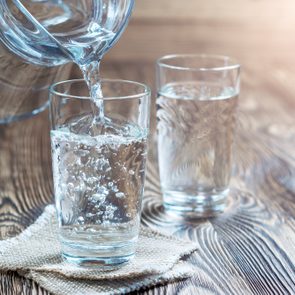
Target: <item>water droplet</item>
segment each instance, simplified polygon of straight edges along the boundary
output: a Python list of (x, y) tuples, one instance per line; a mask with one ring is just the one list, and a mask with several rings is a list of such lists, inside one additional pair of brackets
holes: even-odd
[(92, 228), (87, 228), (87, 231), (91, 233), (96, 233), (96, 229), (95, 229), (91, 227)]

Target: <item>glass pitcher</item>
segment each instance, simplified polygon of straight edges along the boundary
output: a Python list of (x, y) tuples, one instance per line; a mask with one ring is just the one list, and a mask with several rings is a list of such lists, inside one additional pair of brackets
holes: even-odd
[(47, 105), (47, 90), (49, 85), (58, 80), (66, 80), (70, 74), (73, 61), (81, 66), (95, 59), (99, 60), (117, 41), (127, 24), (134, 4), (134, 0), (0, 0), (0, 60), (0, 123), (8, 123), (22, 118), (31, 116), (43, 110)]

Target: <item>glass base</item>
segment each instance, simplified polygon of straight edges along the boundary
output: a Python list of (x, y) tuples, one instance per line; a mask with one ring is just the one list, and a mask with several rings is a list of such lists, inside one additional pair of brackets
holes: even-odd
[(223, 212), (225, 208), (227, 196), (229, 192), (229, 189), (227, 189), (217, 193), (208, 193), (198, 192), (195, 194), (177, 191), (165, 191), (163, 195), (165, 212), (171, 215), (188, 219), (202, 218), (213, 217)]
[(73, 256), (63, 253), (63, 257), (69, 262), (73, 264), (75, 264), (81, 267), (91, 267), (100, 268), (106, 270), (111, 270), (120, 266), (122, 266), (130, 261), (134, 256), (134, 254), (125, 256), (117, 257), (102, 257), (104, 258), (98, 257), (83, 257)]
[(5, 117), (1, 117), (0, 115), (0, 124), (9, 124), (14, 122), (24, 120), (33, 117), (47, 109), (49, 105), (49, 101), (47, 100), (45, 103), (35, 109), (32, 110), (28, 112), (19, 113), (15, 114), (7, 115)]
[(93, 247), (83, 245), (67, 243), (62, 243), (62, 255), (66, 260), (79, 266), (86, 267), (96, 267), (106, 269), (106, 270), (111, 269), (126, 263), (134, 257), (135, 249), (135, 242), (131, 242), (113, 246), (98, 246), (96, 245)]

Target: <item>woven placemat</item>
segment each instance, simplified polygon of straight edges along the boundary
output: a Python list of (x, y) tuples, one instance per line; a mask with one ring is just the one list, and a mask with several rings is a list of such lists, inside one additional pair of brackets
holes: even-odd
[(61, 254), (61, 247), (58, 238), (58, 229), (54, 205), (50, 205), (45, 208), (44, 212), (37, 220), (37, 221), (18, 236), (5, 241), (0, 241), (0, 270), (5, 271), (15, 270), (25, 277), (30, 278), (49, 291), (57, 295), (88, 294), (120, 294), (136, 290), (145, 286), (149, 286), (165, 282), (189, 277), (192, 273), (192, 268), (189, 262), (182, 258), (189, 255), (197, 249), (196, 245), (189, 241), (181, 240), (171, 236), (167, 236), (146, 227), (141, 227), (135, 257), (131, 261), (120, 268), (108, 271), (103, 271), (98, 269), (78, 267), (62, 259)]

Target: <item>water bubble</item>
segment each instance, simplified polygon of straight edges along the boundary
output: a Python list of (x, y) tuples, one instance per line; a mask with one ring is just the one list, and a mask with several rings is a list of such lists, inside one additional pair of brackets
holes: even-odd
[(80, 224), (84, 224), (84, 218), (81, 216), (80, 215), (77, 219), (78, 223)]
[(79, 183), (78, 182), (76, 186), (75, 184), (74, 192), (76, 193), (80, 193), (84, 191), (85, 191), (86, 187), (85, 183), (83, 183), (85, 182), (81, 180)]
[(90, 227), (86, 229), (86, 231), (92, 233), (96, 233), (96, 229), (92, 227)]
[(118, 192), (114, 195), (118, 198), (124, 198), (125, 196), (126, 195), (122, 192)]
[(100, 158), (96, 160), (93, 159), (93, 163), (94, 161), (93, 165), (95, 165), (98, 171), (105, 171), (110, 168), (109, 161), (106, 159)]
[(98, 182), (99, 180), (99, 178), (97, 177), (87, 177), (86, 174), (84, 178), (83, 176), (84, 181), (88, 184), (90, 184), (90, 185)]
[(134, 175), (135, 174), (134, 170), (131, 170), (130, 168), (129, 173), (130, 175)]
[(71, 182), (70, 181), (67, 185), (68, 190), (73, 190), (75, 187), (73, 183)]
[(127, 213), (126, 216), (127, 217), (131, 218), (130, 217), (132, 216), (131, 213)]
[(98, 187), (96, 191), (98, 195), (99, 194), (104, 195), (106, 196), (109, 192), (109, 191), (105, 186), (102, 186)]
[(75, 153), (77, 156), (84, 157), (89, 154), (89, 151), (88, 150), (84, 150), (80, 149), (75, 151), (77, 152)]
[(106, 195), (97, 193), (98, 194), (94, 194), (92, 195), (92, 199), (94, 202), (98, 202), (103, 203), (105, 201), (106, 197)]
[(67, 194), (70, 198), (71, 197), (75, 194), (75, 186), (74, 184), (70, 182), (65, 189), (67, 190)]
[(104, 215), (105, 219), (112, 219), (114, 217), (114, 213), (117, 209), (117, 208), (111, 205), (107, 205), (109, 206), (106, 206), (106, 209)]

